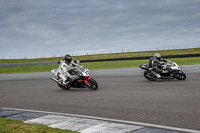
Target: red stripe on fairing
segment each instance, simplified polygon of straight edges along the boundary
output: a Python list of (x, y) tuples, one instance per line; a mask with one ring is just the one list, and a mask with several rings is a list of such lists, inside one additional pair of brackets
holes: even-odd
[(87, 80), (89, 80), (93, 77), (91, 77), (90, 76), (85, 79), (85, 80), (88, 85), (90, 85), (90, 82)]

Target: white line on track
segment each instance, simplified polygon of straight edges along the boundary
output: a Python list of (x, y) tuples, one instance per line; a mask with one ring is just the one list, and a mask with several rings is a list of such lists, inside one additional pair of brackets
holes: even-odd
[(91, 119), (101, 120), (106, 121), (119, 123), (128, 124), (141, 126), (155, 128), (170, 130), (175, 131), (185, 132), (194, 133), (200, 133), (200, 131), (196, 130), (187, 129), (174, 127), (160, 125), (145, 123), (130, 121), (123, 120), (113, 119), (98, 117), (89, 116), (83, 115), (70, 114), (64, 113), (51, 112), (45, 111), (31, 110), (25, 109), (9, 108), (2, 107), (2, 109), (14, 110), (23, 111), (32, 112), (43, 113), (54, 114), (68, 116), (75, 117), (79, 117)]

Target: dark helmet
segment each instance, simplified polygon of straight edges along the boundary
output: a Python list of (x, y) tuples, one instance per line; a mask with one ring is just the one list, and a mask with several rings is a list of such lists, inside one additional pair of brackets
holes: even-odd
[(67, 64), (71, 63), (72, 59), (72, 56), (68, 54), (64, 56), (66, 57), (64, 58), (66, 62), (67, 63), (69, 63)]
[(154, 56), (154, 60), (159, 61), (160, 61), (161, 57), (162, 56), (158, 53), (155, 53)]

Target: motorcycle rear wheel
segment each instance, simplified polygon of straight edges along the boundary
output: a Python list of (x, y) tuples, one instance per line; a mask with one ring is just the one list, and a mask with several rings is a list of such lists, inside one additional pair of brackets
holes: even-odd
[(150, 81), (156, 81), (154, 79), (147, 76), (148, 73), (149, 75), (149, 72), (145, 71), (144, 73), (144, 77)]
[(87, 85), (87, 87), (91, 90), (96, 90), (98, 87), (98, 85), (96, 81), (92, 78), (88, 80), (90, 84), (91, 85)]

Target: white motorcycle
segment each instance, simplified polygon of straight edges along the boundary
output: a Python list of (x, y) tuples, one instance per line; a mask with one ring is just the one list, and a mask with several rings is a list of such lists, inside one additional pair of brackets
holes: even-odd
[(72, 75), (78, 78), (75, 79), (77, 80), (75, 80), (68, 85), (66, 85), (62, 84), (61, 79), (59, 76), (58, 71), (58, 69), (53, 69), (51, 72), (57, 76), (57, 78), (51, 77), (51, 79), (57, 83), (60, 88), (64, 90), (68, 90), (72, 87), (82, 88), (86, 88), (86, 87), (90, 89), (91, 90), (96, 90), (98, 88), (98, 84), (97, 83), (93, 78), (89, 76), (89, 70), (87, 68), (83, 67), (77, 67), (73, 68), (68, 72)]
[[(160, 62), (158, 66), (159, 68), (163, 70), (163, 71), (164, 72), (160, 73), (161, 77), (160, 79), (171, 79), (169, 78), (173, 79), (184, 80), (186, 79), (186, 75), (180, 68), (178, 64), (174, 62), (168, 61), (166, 65), (164, 62)], [(139, 67), (144, 70), (144, 77), (149, 80), (152, 81), (154, 81), (158, 79), (151, 73), (151, 69), (149, 68), (149, 64), (139, 64)]]

